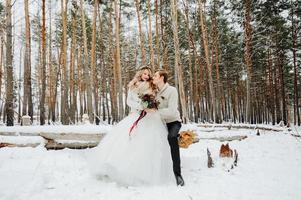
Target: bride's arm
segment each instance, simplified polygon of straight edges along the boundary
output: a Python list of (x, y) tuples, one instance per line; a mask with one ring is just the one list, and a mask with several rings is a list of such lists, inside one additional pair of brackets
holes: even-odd
[(130, 108), (138, 110), (143, 110), (141, 103), (141, 100), (136, 93), (130, 90), (128, 92), (127, 100), (127, 104)]

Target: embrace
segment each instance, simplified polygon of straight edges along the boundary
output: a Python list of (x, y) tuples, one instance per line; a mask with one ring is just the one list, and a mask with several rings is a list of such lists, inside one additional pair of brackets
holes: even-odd
[[(181, 175), (180, 156), (178, 141), (178, 136), (181, 125), (180, 115), (178, 109), (178, 93), (175, 87), (168, 85), (168, 73), (160, 69), (153, 76), (150, 67), (142, 67), (137, 72), (135, 76), (128, 85), (128, 89), (127, 104), (130, 108), (130, 114), (113, 127), (94, 150), (93, 161), (93, 170), (95, 174), (101, 178), (105, 177), (124, 185), (153, 185), (175, 183), (180, 186), (184, 186), (184, 181)], [(144, 101), (145, 96), (152, 97), (151, 100)]]

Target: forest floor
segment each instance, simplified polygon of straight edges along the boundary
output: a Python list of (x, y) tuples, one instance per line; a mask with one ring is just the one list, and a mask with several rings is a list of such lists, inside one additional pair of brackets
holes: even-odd
[[(9, 147), (0, 148), (0, 200), (20, 200), (29, 199), (33, 200), (48, 199), (69, 199), (73, 200), (80, 199), (97, 200), (95, 199), (118, 200), (128, 199), (133, 200), (170, 200), (216, 200), (294, 200), (301, 199), (301, 143), (300, 138), (292, 136), (292, 133), (297, 134), (301, 132), (294, 128), (289, 132), (286, 128), (281, 131), (260, 131), (260, 136), (256, 136), (256, 130), (248, 129), (204, 128), (191, 124), (183, 126), (181, 130), (194, 129), (201, 139), (198, 143), (193, 144), (187, 149), (181, 149), (182, 171), (186, 184), (183, 188), (175, 185), (154, 186), (125, 187), (114, 182), (97, 179), (91, 175), (87, 161), (87, 156), (91, 150), (87, 149), (80, 150), (66, 149), (56, 151), (52, 150), (47, 151), (42, 144), (35, 148)], [(80, 126), (54, 126), (8, 127), (0, 126), (0, 131), (34, 132), (49, 131), (58, 133), (65, 132), (101, 133), (109, 130), (111, 126), (78, 125)], [(229, 142), (230, 147), (238, 152), (238, 165), (232, 169), (233, 158), (219, 158), (220, 145), (228, 143), (210, 139), (216, 137), (229, 137), (237, 135), (247, 135), (247, 138), (240, 141), (236, 140)], [(8, 141), (18, 143), (24, 143), (35, 140), (42, 140), (35, 137), (17, 136), (0, 136), (0, 141)], [(213, 168), (207, 168), (207, 147), (210, 150), (214, 164)]]

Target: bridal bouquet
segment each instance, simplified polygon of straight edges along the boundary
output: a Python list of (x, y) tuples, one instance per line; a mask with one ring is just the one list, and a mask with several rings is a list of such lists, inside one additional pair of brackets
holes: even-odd
[[(158, 109), (158, 106), (160, 102), (156, 100), (156, 99), (155, 95), (151, 94), (142, 94), (138, 96), (141, 99), (141, 103), (144, 109), (148, 108), (149, 109)], [(146, 116), (147, 112), (144, 110), (142, 110), (138, 118), (133, 124), (130, 129), (129, 134), (129, 136), (136, 125), (137, 127), (138, 122), (144, 117)]]
[(145, 108), (154, 109), (152, 108), (158, 109), (158, 106), (160, 102), (156, 100), (156, 99), (155, 95), (151, 94), (141, 94), (143, 95), (139, 95), (139, 98), (143, 101), (141, 102), (144, 109)]

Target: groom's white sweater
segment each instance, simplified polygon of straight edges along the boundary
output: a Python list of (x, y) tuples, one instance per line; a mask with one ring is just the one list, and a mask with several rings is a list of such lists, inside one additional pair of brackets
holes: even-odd
[(180, 114), (178, 110), (178, 93), (176, 88), (172, 86), (171, 86), (167, 83), (166, 83), (161, 90), (157, 93), (156, 98), (160, 103), (158, 112), (160, 113), (162, 119), (167, 123), (177, 121), (181, 122)]

